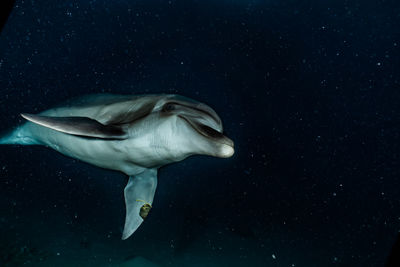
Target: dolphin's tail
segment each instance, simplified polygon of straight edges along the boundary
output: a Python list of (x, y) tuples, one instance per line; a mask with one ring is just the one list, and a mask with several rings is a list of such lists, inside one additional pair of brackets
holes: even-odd
[(24, 126), (20, 126), (16, 128), (1, 135), (0, 136), (0, 145), (15, 144), (26, 145), (30, 145), (37, 144), (37, 143), (27, 132)]
[(10, 131), (6, 132), (0, 136), (0, 145), (13, 144), (19, 144), (19, 136), (18, 131), (19, 133), (19, 126), (18, 128)]

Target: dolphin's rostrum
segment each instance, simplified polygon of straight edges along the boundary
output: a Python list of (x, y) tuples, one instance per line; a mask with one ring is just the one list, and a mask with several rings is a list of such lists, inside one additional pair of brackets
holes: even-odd
[(0, 144), (44, 145), (52, 148), (66, 155), (103, 168), (120, 171), (129, 176), (129, 181), (124, 190), (126, 209), (126, 217), (122, 239), (126, 239), (133, 234), (147, 216), (151, 208), (157, 184), (157, 169), (167, 164), (180, 161), (191, 155), (199, 154), (225, 158), (234, 155), (233, 141), (224, 135), (221, 120), (214, 110), (202, 103), (177, 95), (144, 95), (134, 96), (101, 94), (78, 98), (56, 108), (45, 111), (37, 115), (27, 114), (20, 114), (28, 121), (0, 140)]

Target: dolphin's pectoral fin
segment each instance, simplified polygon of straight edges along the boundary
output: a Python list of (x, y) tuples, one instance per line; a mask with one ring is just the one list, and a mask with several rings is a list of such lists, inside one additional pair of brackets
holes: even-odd
[(124, 230), (122, 235), (122, 239), (125, 240), (134, 233), (147, 216), (152, 206), (154, 196), (157, 185), (157, 169), (146, 169), (143, 173), (133, 176), (129, 177), (129, 181), (124, 190), (125, 201), (126, 207), (126, 216)]
[(32, 122), (37, 124), (54, 130), (73, 135), (96, 138), (107, 139), (125, 139), (127, 135), (121, 126), (115, 125), (105, 125), (97, 121), (90, 118), (84, 117), (53, 117), (37, 115), (29, 114), (21, 114), (22, 117)]

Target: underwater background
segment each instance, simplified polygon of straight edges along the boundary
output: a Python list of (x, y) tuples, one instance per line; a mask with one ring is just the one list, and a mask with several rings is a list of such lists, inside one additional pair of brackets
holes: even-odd
[(19, 113), (37, 113), (76, 96), (100, 92), (130, 94), (157, 93), (176, 93), (207, 103), (221, 116), (226, 133), (235, 143), (235, 155), (228, 159), (195, 156), (161, 169), (152, 211), (146, 221), (127, 241), (120, 241), (125, 213), (123, 195), (126, 177), (122, 174), (97, 168), (39, 146), (0, 146), (0, 266), (270, 266), (274, 267), (351, 266), (384, 266), (400, 229), (400, 51), (400, 2), (387, 0), (320, 1), (280, 0), (202, 0), (115, 0), (111, 1), (17, 0), (0, 37), (0, 131), (14, 127), (23, 121)]

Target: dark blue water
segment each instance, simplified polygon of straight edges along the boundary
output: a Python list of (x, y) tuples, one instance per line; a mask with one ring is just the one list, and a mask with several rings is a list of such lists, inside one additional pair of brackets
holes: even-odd
[(20, 112), (37, 113), (75, 96), (101, 92), (131, 94), (154, 93), (177, 93), (207, 103), (221, 115), (227, 135), (235, 141), (236, 154), (230, 159), (220, 159), (197, 156), (160, 170), (158, 187), (151, 215), (133, 236), (125, 242), (120, 239), (125, 214), (122, 193), (127, 179), (124, 175), (100, 169), (66, 157), (44, 147), (1, 146), (0, 151), (0, 265), (11, 266), (147, 266), (303, 266), (383, 266), (400, 230), (400, 125), (400, 2), (392, 0), (318, 1), (275, 0), (257, 1), (157, 1), (153, 0), (125, 1), (32, 1), (17, 1), (0, 38), (0, 99), (1, 129), (6, 130), (22, 122)]

